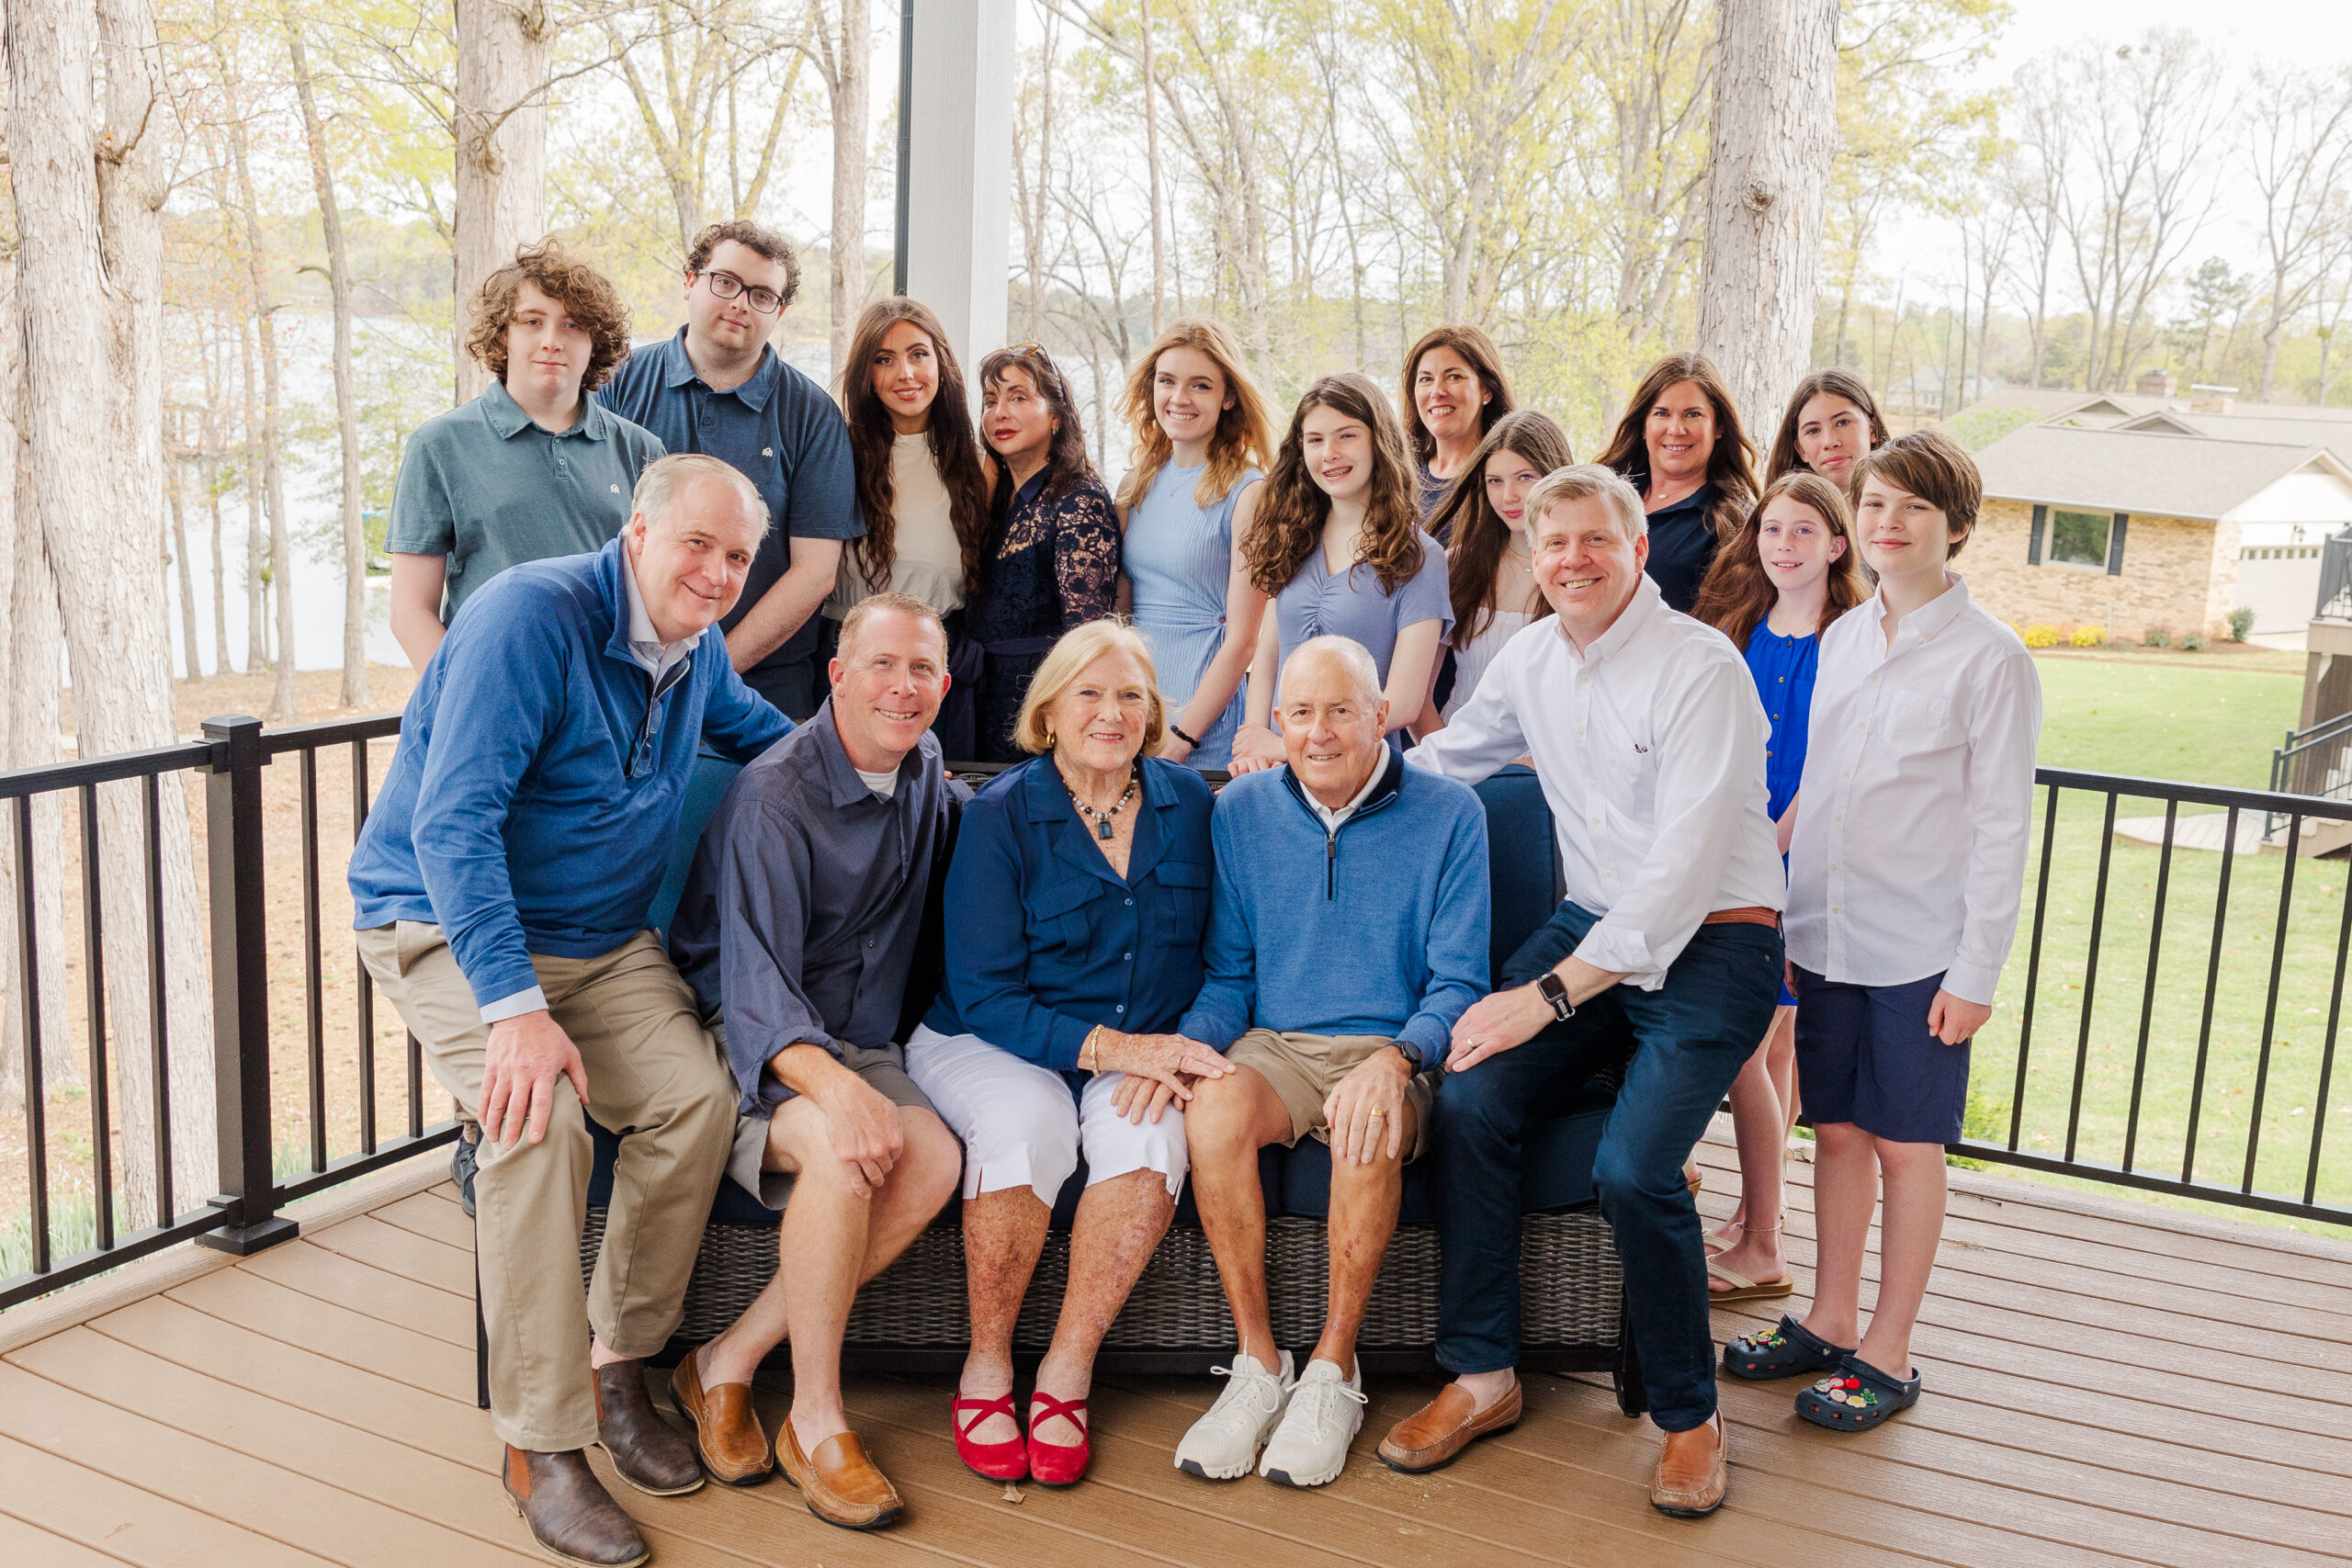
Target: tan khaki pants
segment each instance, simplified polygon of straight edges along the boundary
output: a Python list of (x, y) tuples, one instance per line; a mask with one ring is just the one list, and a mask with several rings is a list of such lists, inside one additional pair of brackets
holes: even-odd
[[(594, 1153), (581, 1105), (567, 1078), (559, 1078), (545, 1141), (501, 1148), (485, 1128), (475, 1184), (478, 1255), (495, 1429), (503, 1440), (524, 1450), (561, 1451), (587, 1447), (597, 1435), (588, 1336), (619, 1356), (642, 1357), (661, 1349), (681, 1319), (683, 1296), (735, 1130), (736, 1087), (699, 1021), (692, 994), (651, 934), (643, 932), (611, 953), (589, 960), (533, 956), (553, 1017), (580, 1049), (596, 1122), (622, 1135), (603, 1247), (584, 1302), (578, 1255)], [(360, 956), (375, 983), (420, 1041), (431, 1072), (470, 1118), (479, 1115), (489, 1030), (438, 925), (404, 921), (356, 933)]]

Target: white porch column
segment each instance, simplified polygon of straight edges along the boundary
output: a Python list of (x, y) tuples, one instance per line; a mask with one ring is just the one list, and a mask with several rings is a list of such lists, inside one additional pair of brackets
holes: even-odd
[(1015, 0), (900, 0), (910, 7), (913, 21), (910, 133), (907, 293), (936, 311), (968, 377), (983, 354), (1004, 344), (1007, 321)]

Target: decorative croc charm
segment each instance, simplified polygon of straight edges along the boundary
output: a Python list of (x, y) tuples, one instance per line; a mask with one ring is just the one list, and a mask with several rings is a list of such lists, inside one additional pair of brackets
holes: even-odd
[(1829, 1376), (1820, 1379), (1795, 1397), (1795, 1413), (1806, 1421), (1836, 1431), (1866, 1431), (1917, 1401), (1922, 1381), (1916, 1375), (1906, 1380), (1894, 1379), (1849, 1353)]
[(1748, 1381), (1767, 1381), (1837, 1368), (1852, 1352), (1852, 1348), (1834, 1346), (1809, 1332), (1792, 1317), (1783, 1315), (1774, 1328), (1739, 1337), (1726, 1343), (1723, 1355), (1724, 1370)]

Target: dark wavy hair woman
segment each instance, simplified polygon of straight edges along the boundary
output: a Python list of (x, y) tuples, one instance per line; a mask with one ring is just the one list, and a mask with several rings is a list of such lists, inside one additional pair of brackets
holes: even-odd
[(1599, 463), (1628, 478), (1643, 494), (1650, 540), (1646, 569), (1668, 606), (1688, 614), (1722, 544), (1738, 532), (1757, 492), (1753, 449), (1721, 371), (1704, 353), (1685, 351), (1663, 356), (1645, 372)]
[(1809, 373), (1792, 391), (1770, 454), (1765, 478), (1768, 483), (1790, 472), (1808, 469), (1827, 479), (1850, 494), (1853, 464), (1891, 438), (1870, 389), (1856, 374), (1837, 367)]
[(1233, 772), (1246, 772), (1283, 761), (1283, 749), (1271, 723), (1279, 670), (1297, 644), (1320, 634), (1349, 637), (1371, 651), (1389, 705), (1387, 728), (1392, 734), (1415, 722), (1429, 700), (1442, 638), (1453, 621), (1442, 549), (1419, 525), (1409, 458), (1394, 411), (1377, 387), (1361, 374), (1348, 373), (1318, 379), (1302, 396), (1277, 452), (1243, 551), (1251, 582), (1274, 600), (1251, 665), (1247, 720), (1235, 740)]
[(1418, 508), (1424, 524), (1442, 543), (1449, 536), (1430, 520), (1462, 476), (1470, 470), (1474, 447), (1515, 405), (1498, 351), (1487, 333), (1474, 325), (1448, 324), (1432, 329), (1417, 341), (1405, 358), (1399, 400), (1407, 438), (1414, 457)]
[(977, 750), (981, 761), (1015, 761), (1024, 756), (1013, 735), (1028, 684), (1046, 654), (1065, 631), (1114, 612), (1121, 546), (1111, 497), (1087, 457), (1083, 429), (1066, 378), (1043, 346), (1031, 342), (991, 352), (980, 364), (982, 435), (996, 462), (991, 528), (966, 620), (967, 636), (979, 650)]
[(1471, 695), (1487, 666), (1512, 635), (1550, 613), (1533, 581), (1532, 547), (1523, 506), (1528, 493), (1543, 476), (1574, 462), (1569, 439), (1555, 422), (1539, 411), (1516, 410), (1495, 422), (1430, 525), (1430, 533), (1448, 540), (1449, 590), (1454, 622), (1449, 644), (1453, 656), (1453, 679), (1441, 676), (1437, 700), (1441, 716), (1450, 716)]

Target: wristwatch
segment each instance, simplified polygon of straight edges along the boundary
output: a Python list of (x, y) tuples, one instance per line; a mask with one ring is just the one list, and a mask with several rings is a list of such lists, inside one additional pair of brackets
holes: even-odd
[(1397, 1038), (1390, 1040), (1390, 1043), (1405, 1060), (1411, 1073), (1418, 1074), (1422, 1071), (1425, 1064), (1421, 1051), (1416, 1043), (1407, 1039)]
[(1555, 971), (1546, 971), (1536, 979), (1535, 985), (1540, 996), (1552, 1009), (1558, 1021), (1565, 1021), (1574, 1018), (1577, 1009), (1569, 999), (1565, 983)]

